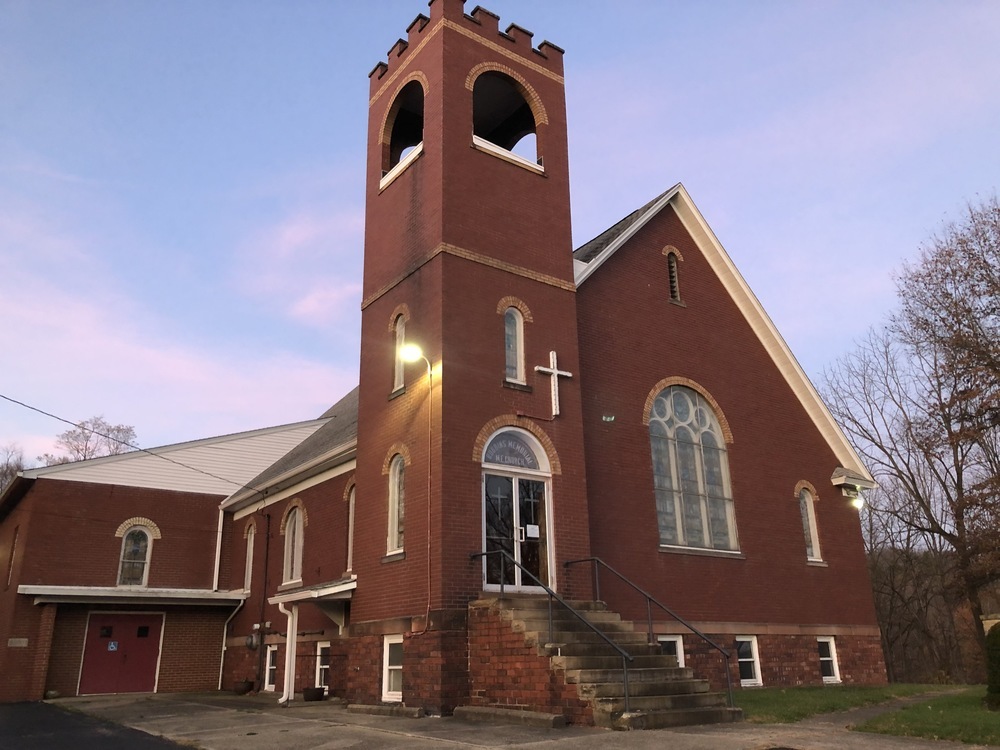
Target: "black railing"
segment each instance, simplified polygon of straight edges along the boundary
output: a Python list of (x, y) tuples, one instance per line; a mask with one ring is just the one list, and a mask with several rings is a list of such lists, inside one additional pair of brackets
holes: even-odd
[(609, 645), (622, 657), (622, 663), (624, 702), (624, 709), (626, 713), (630, 712), (630, 697), (628, 665), (635, 658), (610, 638), (552, 589), (541, 581), (528, 569), (505, 550), (500, 549), (487, 552), (476, 552), (470, 554), (470, 560), (497, 555), (501, 556), (500, 575), (500, 598), (504, 596), (505, 580), (503, 559), (516, 566), (539, 587), (543, 589), (548, 595), (548, 611), (549, 643), (554, 643), (553, 614), (553, 601), (557, 602)]
[(600, 568), (603, 567), (646, 599), (648, 639), (651, 644), (656, 644), (652, 623), (652, 608), (654, 604), (722, 655), (724, 671), (726, 677), (728, 700), (730, 708), (735, 707), (730, 669), (730, 661), (731, 653), (715, 642), (682, 617), (641, 588), (611, 566), (598, 557), (588, 557), (563, 563), (565, 568), (575, 564), (589, 562), (593, 563), (595, 598), (600, 600)]

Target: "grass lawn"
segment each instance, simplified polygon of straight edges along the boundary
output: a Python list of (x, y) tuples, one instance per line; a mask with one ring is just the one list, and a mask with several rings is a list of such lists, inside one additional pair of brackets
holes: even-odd
[[(734, 692), (735, 705), (743, 709), (746, 721), (756, 723), (786, 723), (795, 722), (816, 714), (833, 712), (880, 703), (894, 699), (941, 689), (941, 686), (929, 685), (895, 684), (884, 686), (808, 686), (789, 688), (742, 689)], [(1000, 719), (1000, 713), (995, 718)], [(980, 692), (985, 693), (984, 687)]]
[(986, 692), (984, 686), (976, 686), (960, 693), (923, 700), (871, 720), (855, 728), (855, 730), (901, 736), (951, 740), (977, 744), (1000, 745), (1000, 712), (984, 709), (982, 702)]

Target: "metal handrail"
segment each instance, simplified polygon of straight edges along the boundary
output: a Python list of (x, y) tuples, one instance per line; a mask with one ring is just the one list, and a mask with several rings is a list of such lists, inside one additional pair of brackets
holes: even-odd
[[(548, 594), (548, 609), (549, 643), (554, 642), (554, 636), (552, 612), (552, 605), (553, 599), (557, 602), (595, 633), (616, 651), (622, 658), (623, 685), (624, 695), (624, 707), (626, 714), (631, 712), (628, 667), (628, 662), (633, 661), (634, 657), (605, 634), (551, 588), (542, 582), (528, 569), (505, 550), (499, 549), (487, 552), (478, 552), (470, 553), (470, 561), (479, 558), (486, 558), (491, 555), (500, 555), (511, 562)], [(504, 572), (505, 566), (500, 565), (500, 598), (504, 597)]]
[(646, 598), (648, 634), (649, 643), (654, 643), (652, 623), (652, 612), (651, 603), (656, 605), (722, 655), (724, 664), (724, 671), (726, 676), (728, 700), (730, 708), (735, 707), (732, 683), (729, 667), (731, 653), (715, 642), (678, 614), (598, 557), (588, 557), (564, 562), (564, 567), (579, 563), (590, 562), (594, 564), (595, 597), (600, 600), (599, 570), (601, 565), (623, 582)]

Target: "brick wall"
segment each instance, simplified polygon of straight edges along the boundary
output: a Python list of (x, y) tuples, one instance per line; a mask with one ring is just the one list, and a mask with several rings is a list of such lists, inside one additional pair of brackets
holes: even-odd
[(513, 633), (510, 623), (502, 618), (498, 607), (472, 605), (469, 610), (469, 649), (470, 705), (498, 707), (508, 709), (537, 711), (563, 714), (571, 723), (593, 725), (593, 713), (589, 704), (579, 698), (576, 686), (566, 684), (561, 673), (550, 669), (548, 657), (539, 655), (535, 646), (526, 645), (524, 633)]

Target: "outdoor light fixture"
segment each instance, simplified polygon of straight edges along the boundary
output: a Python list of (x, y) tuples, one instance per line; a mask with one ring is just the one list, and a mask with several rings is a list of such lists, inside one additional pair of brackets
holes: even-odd
[(860, 511), (864, 507), (865, 503), (864, 496), (859, 492), (851, 501), (851, 503), (856, 509)]
[(428, 360), (424, 356), (421, 348), (418, 344), (408, 343), (402, 346), (399, 351), (400, 357), (404, 362), (412, 363), (421, 359)]

